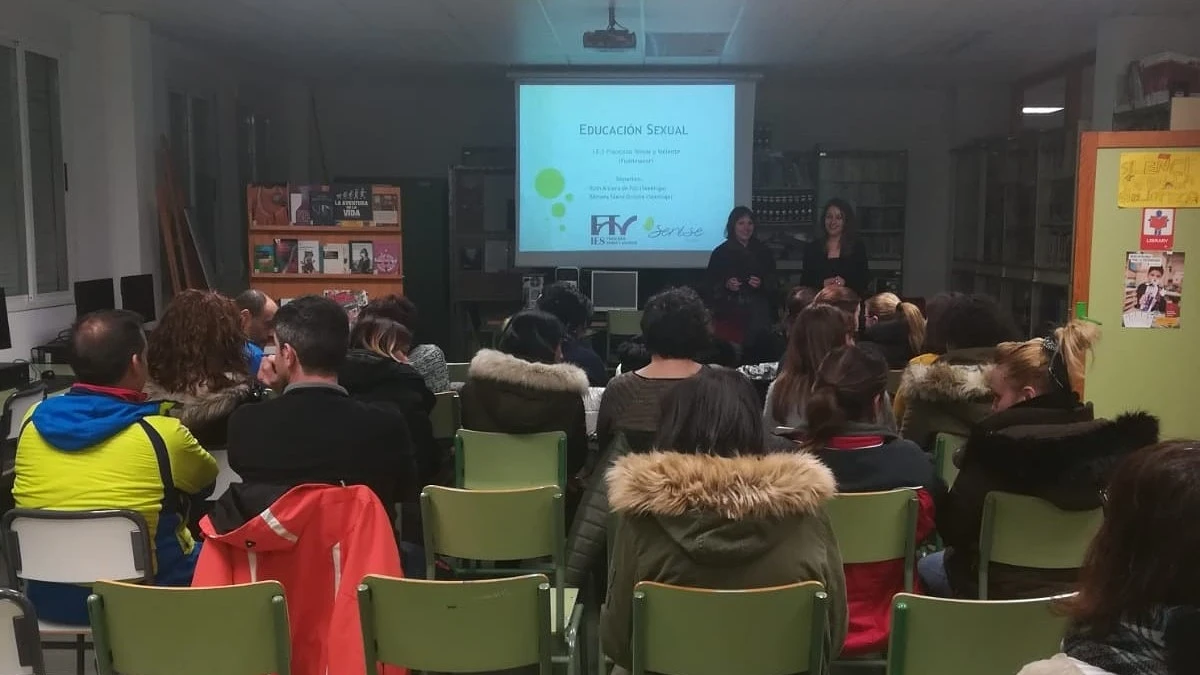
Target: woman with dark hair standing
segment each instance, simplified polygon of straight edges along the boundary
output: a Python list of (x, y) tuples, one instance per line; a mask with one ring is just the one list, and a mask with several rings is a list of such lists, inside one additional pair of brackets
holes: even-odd
[(663, 401), (661, 423), (654, 439), (655, 452), (623, 455), (607, 473), (608, 493), (615, 521), (609, 588), (601, 620), (601, 636), (604, 652), (622, 669), (631, 666), (632, 594), (637, 582), (651, 581), (697, 588), (724, 589), (762, 588), (807, 581), (821, 581), (829, 597), (829, 616), (825, 638), (827, 656), (839, 653), (846, 630), (846, 595), (840, 553), (823, 505), (836, 494), (836, 483), (829, 469), (808, 453), (765, 453), (756, 395), (749, 381), (735, 371), (713, 367), (676, 386)]
[(854, 211), (847, 201), (835, 198), (830, 200), (824, 207), (821, 230), (818, 237), (806, 245), (803, 257), (802, 285), (820, 288), (833, 285), (845, 286), (853, 290), (861, 297), (866, 296), (869, 279), (869, 271), (866, 247), (856, 236)]
[(588, 379), (583, 370), (574, 365), (562, 362), (562, 343), (566, 334), (562, 325), (552, 314), (538, 310), (525, 310), (510, 318), (501, 335), (497, 350), (481, 349), (470, 362), (467, 381), (459, 392), (463, 427), (470, 430), (516, 434), (562, 431), (568, 435), (567, 466), (569, 476), (574, 476), (583, 468), (587, 457), (587, 431), (583, 397), (588, 393)]
[(708, 265), (708, 274), (712, 295), (715, 335), (719, 338), (738, 345), (757, 341), (769, 331), (772, 322), (770, 295), (774, 287), (775, 263), (772, 252), (755, 237), (755, 221), (753, 212), (746, 206), (737, 206), (730, 212), (725, 231), (727, 239), (712, 252)]
[[(919, 502), (916, 536), (920, 543), (931, 536), (935, 530), (934, 503), (945, 491), (945, 486), (935, 477), (932, 461), (919, 446), (898, 437), (894, 430), (883, 427), (877, 421), (886, 404), (887, 362), (876, 350), (851, 345), (837, 348), (825, 358), (814, 376), (806, 406), (809, 434), (804, 448), (819, 458), (832, 470), (841, 494), (885, 491), (903, 488), (916, 488)], [(846, 656), (857, 656), (885, 650), (888, 639), (892, 597), (905, 589), (903, 560), (846, 564), (850, 627), (842, 654)]]
[(1027, 665), (1018, 675), (1193, 675), (1200, 672), (1200, 549), (1200, 531), (1194, 525), (1200, 518), (1200, 441), (1169, 441), (1139, 450), (1120, 464), (1103, 494), (1105, 517), (1081, 568), (1078, 593), (1061, 604), (1071, 619), (1059, 656)]

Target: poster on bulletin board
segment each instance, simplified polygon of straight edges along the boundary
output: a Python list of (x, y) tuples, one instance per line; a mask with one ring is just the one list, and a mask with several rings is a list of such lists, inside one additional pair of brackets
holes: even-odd
[(1185, 255), (1181, 252), (1161, 251), (1132, 251), (1127, 253), (1124, 280), (1122, 328), (1180, 328)]
[(1165, 208), (1143, 208), (1140, 249), (1166, 251), (1174, 249), (1176, 209)]
[(1121, 152), (1118, 193), (1118, 206), (1122, 208), (1200, 208), (1200, 152)]

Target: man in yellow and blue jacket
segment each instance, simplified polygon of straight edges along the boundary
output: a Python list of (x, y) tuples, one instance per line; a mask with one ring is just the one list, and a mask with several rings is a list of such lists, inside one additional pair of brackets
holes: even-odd
[[(17, 446), (13, 495), (16, 507), (70, 511), (101, 509), (129, 509), (139, 512), (149, 525), (154, 550), (154, 583), (165, 586), (189, 586), (200, 547), (187, 530), (185, 498), (211, 489), (218, 472), (216, 461), (175, 418), (166, 416), (165, 403), (149, 402), (142, 392), (146, 382), (146, 341), (139, 316), (130, 312), (109, 310), (85, 315), (72, 327), (72, 366), (78, 381), (65, 395), (46, 400), (33, 408), (23, 423)], [(26, 590), (42, 620), (86, 625), (87, 586), (29, 582)]]

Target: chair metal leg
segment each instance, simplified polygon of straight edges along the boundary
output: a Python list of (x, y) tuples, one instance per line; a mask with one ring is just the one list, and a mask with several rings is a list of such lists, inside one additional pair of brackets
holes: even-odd
[(77, 675), (86, 675), (86, 649), (87, 643), (84, 635), (77, 635), (76, 649), (77, 661)]

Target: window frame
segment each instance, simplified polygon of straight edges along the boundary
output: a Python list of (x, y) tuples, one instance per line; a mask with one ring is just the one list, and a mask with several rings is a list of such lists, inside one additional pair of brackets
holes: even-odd
[[(74, 303), (73, 289), (43, 293), (38, 292), (36, 243), (39, 229), (34, 219), (32, 180), (32, 152), (30, 144), (30, 127), (26, 52), (32, 52), (55, 60), (58, 70), (58, 98), (60, 111), (59, 134), (63, 157), (62, 171), (66, 172), (70, 148), (64, 91), (66, 90), (69, 76), (66, 65), (66, 50), (52, 41), (28, 40), (0, 31), (0, 45), (14, 50), (16, 58), (18, 125), (20, 139), (22, 192), (25, 235), (26, 293), (6, 296), (7, 311), (11, 313), (70, 305)], [(67, 249), (65, 253), (68, 285), (73, 281), (69, 197), (66, 193), (69, 186), (64, 183), (64, 225), (67, 229)]]

